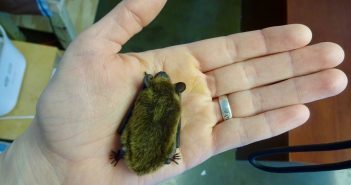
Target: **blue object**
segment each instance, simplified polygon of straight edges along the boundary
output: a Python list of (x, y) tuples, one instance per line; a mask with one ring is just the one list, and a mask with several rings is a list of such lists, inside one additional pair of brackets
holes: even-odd
[(50, 9), (49, 8), (48, 4), (46, 0), (36, 0), (37, 4), (39, 9), (42, 14), (43, 15), (49, 17), (53, 16), (52, 15), (52, 13)]
[(0, 141), (0, 154), (6, 151), (6, 150), (10, 145), (10, 143)]
[(351, 149), (351, 140), (344, 141), (331, 143), (322, 144), (304, 145), (287, 147), (273, 148), (261, 151), (255, 152), (249, 155), (249, 162), (254, 166), (259, 169), (269, 172), (276, 173), (281, 173), (314, 172), (327, 171), (347, 169), (351, 168), (351, 160), (339, 162), (325, 164), (313, 165), (304, 165), (294, 166), (278, 167), (268, 166), (264, 165), (256, 160), (256, 158), (265, 156), (269, 156), (278, 154), (294, 152), (309, 152), (326, 151), (330, 151), (346, 149)]

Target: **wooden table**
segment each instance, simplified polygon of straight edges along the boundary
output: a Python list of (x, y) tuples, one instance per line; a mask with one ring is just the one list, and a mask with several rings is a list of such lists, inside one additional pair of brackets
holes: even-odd
[(11, 140), (15, 139), (23, 133), (28, 127), (30, 123), (31, 123), (36, 111), (36, 105), (40, 95), (46, 86), (50, 79), (55, 62), (57, 59), (57, 55), (58, 49), (55, 47), (30, 43), (27, 42), (13, 41), (14, 46), (22, 53), (26, 60), (26, 69), (21, 90), (18, 101), (15, 108), (8, 114), (0, 117), (0, 139), (7, 139)]
[[(345, 61), (338, 68), (342, 70), (350, 77), (351, 71), (351, 60), (350, 56), (351, 50), (351, 0), (287, 0), (287, 17), (288, 23), (301, 23), (310, 27), (313, 33), (313, 38), (312, 43), (316, 43), (320, 42), (329, 41), (337, 43), (343, 47), (345, 51)], [(317, 143), (334, 142), (349, 139), (351, 139), (351, 90), (350, 85), (341, 95), (307, 105), (311, 111), (311, 116), (308, 122), (301, 127), (289, 132), (289, 145), (295, 145)], [(351, 154), (351, 150), (343, 150), (334, 152), (290, 154), (289, 161), (300, 161), (312, 163), (321, 163), (332, 162), (350, 159)]]
[[(342, 70), (350, 77), (351, 71), (351, 60), (350, 56), (351, 50), (351, 0), (267, 0), (263, 1), (257, 0), (244, 0), (242, 10), (242, 31), (247, 31), (265, 28), (266, 27), (294, 23), (299, 23), (304, 24), (310, 27), (313, 33), (313, 38), (311, 44), (315, 43), (328, 41), (337, 43), (343, 47), (345, 51), (345, 61), (338, 68)], [(316, 102), (308, 104), (311, 112), (311, 116), (308, 122), (302, 126), (289, 132), (288, 134), (283, 134), (277, 137), (249, 145), (238, 149), (236, 153), (237, 159), (246, 160), (248, 155), (254, 151), (275, 147), (334, 142), (351, 139), (351, 90), (350, 85), (344, 92), (337, 96)], [(279, 160), (312, 163), (326, 163), (351, 159), (351, 150), (340, 150), (342, 151), (311, 153), (299, 153), (270, 157), (269, 160)]]

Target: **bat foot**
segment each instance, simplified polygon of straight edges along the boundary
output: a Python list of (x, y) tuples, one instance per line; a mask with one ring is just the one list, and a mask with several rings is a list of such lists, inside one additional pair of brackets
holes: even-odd
[(176, 161), (178, 160), (182, 159), (181, 158), (179, 153), (175, 153), (172, 157), (167, 159), (165, 163), (166, 164), (171, 164), (169, 163), (173, 162), (178, 165), (179, 163)]
[(119, 160), (122, 159), (125, 153), (124, 150), (120, 150), (122, 149), (118, 150), (118, 152), (112, 151), (110, 153), (109, 159), (111, 160), (111, 164), (114, 166), (115, 166), (117, 165)]

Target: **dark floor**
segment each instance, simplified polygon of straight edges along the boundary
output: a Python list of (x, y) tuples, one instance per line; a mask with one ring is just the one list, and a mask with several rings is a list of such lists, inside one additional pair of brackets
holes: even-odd
[[(240, 31), (240, 4), (241, 4), (240, 0), (220, 0), (221, 2), (210, 0), (168, 0), (167, 4), (156, 19), (140, 33), (131, 39), (123, 48), (123, 52), (133, 51), (134, 52), (147, 50), (181, 44), (218, 36), (226, 35)], [(96, 20), (98, 20), (117, 4), (120, 1), (112, 0), (100, 1), (97, 13)]]
[[(351, 170), (344, 170), (333, 172), (305, 173), (287, 174), (274, 174), (261, 171), (254, 168), (246, 161), (239, 161), (235, 160), (234, 151), (228, 151), (212, 158), (200, 165), (166, 182), (162, 183), (162, 185), (350, 185), (351, 179)], [(282, 165), (282, 163), (274, 163), (274, 165)]]

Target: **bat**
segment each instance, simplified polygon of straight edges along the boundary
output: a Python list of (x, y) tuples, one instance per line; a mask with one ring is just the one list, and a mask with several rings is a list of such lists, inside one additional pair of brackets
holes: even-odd
[(167, 73), (160, 71), (155, 76), (145, 73), (143, 81), (143, 88), (137, 97), (135, 103), (126, 119), (119, 128), (118, 132), (121, 136), (121, 147), (117, 152), (112, 151), (110, 156), (111, 162), (115, 167), (120, 159), (124, 159), (128, 167), (134, 171), (139, 175), (143, 175), (157, 170), (165, 164), (169, 164), (173, 162), (177, 164), (180, 156), (176, 151), (180, 146), (181, 110), (181, 94), (186, 88), (185, 83), (181, 82), (173, 84)]

